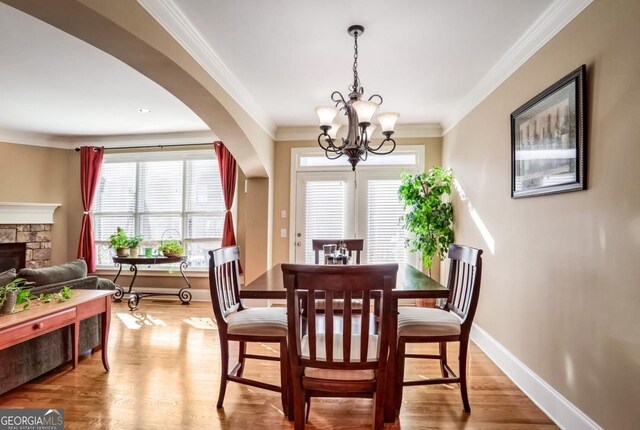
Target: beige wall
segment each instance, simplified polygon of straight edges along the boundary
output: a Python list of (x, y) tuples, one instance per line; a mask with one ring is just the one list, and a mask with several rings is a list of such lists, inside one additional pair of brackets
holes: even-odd
[(52, 230), (52, 264), (60, 264), (67, 260), (68, 249), (77, 249), (77, 242), (69, 244), (67, 235), (68, 221), (67, 217), (70, 209), (68, 196), (69, 188), (67, 178), (68, 161), (69, 151), (61, 149), (46, 148), (14, 144), (0, 143), (0, 201), (7, 202), (52, 203), (62, 203), (54, 212), (54, 224)]
[[(638, 182), (640, 120), (640, 2), (633, 0), (610, 1), (596, 0), (444, 137), (444, 165), (452, 167), (468, 200), (454, 199), (457, 212), (456, 232), (458, 241), (485, 249), (481, 298), (476, 322), (521, 361), (604, 428), (637, 428), (640, 416), (640, 312), (640, 189)], [(551, 84), (581, 64), (587, 64), (588, 178), (590, 188), (586, 191), (516, 200), (510, 198), (510, 113)], [(471, 205), (491, 236), (485, 239), (470, 214)]]
[[(276, 142), (274, 178), (273, 233), (273, 264), (289, 262), (289, 238), (280, 238), (280, 229), (287, 229), (289, 237), (290, 207), (290, 186), (291, 164), (291, 148), (318, 147), (317, 141), (284, 141)], [(428, 169), (434, 165), (440, 165), (442, 158), (442, 140), (439, 136), (431, 138), (400, 138), (396, 140), (399, 145), (425, 145), (425, 165)], [(282, 219), (280, 215), (282, 210), (286, 210), (288, 218)], [(438, 270), (436, 266), (434, 276), (438, 276)]]

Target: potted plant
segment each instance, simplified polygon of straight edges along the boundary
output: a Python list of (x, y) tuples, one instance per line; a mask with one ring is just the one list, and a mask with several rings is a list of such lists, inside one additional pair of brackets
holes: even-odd
[(182, 245), (181, 245), (180, 241), (176, 240), (170, 240), (163, 243), (157, 248), (161, 251), (165, 257), (174, 257), (183, 255), (184, 249)]
[(0, 287), (0, 314), (9, 314), (13, 312), (16, 305), (17, 300), (19, 292), (21, 289), (20, 287), (26, 284), (26, 280), (22, 278), (17, 278), (12, 281), (4, 286)]
[(134, 258), (137, 258), (139, 253), (138, 248), (143, 239), (141, 236), (134, 236), (128, 239), (128, 243), (129, 255)]
[(116, 233), (112, 234), (109, 238), (109, 248), (113, 248), (115, 250), (118, 257), (127, 257), (129, 254), (129, 239), (124, 231), (121, 227), (118, 227)]
[(407, 211), (403, 218), (404, 228), (413, 235), (406, 243), (407, 247), (413, 252), (420, 251), (423, 265), (428, 269), (430, 276), (434, 257), (445, 258), (449, 247), (454, 242), (453, 217), (453, 207), (449, 200), (453, 178), (452, 171), (438, 167), (434, 167), (425, 173), (415, 174), (403, 174), (399, 194)]

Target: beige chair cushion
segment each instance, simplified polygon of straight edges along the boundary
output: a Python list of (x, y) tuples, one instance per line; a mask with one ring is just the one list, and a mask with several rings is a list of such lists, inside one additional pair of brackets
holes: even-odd
[[(342, 370), (305, 367), (304, 376), (311, 378), (337, 380), (373, 380), (375, 375), (373, 370)], [(334, 361), (342, 361), (343, 357), (343, 336), (339, 333), (334, 333), (333, 338), (333, 355)], [(367, 354), (368, 361), (373, 361), (377, 360), (378, 352), (378, 335), (369, 335)], [(316, 337), (316, 360), (326, 360), (325, 335), (319, 332)], [(358, 361), (360, 356), (360, 336), (352, 334), (351, 343), (351, 362)], [(308, 335), (304, 335), (301, 341), (301, 346), (302, 358), (310, 359), (309, 342)]]
[(227, 333), (237, 335), (262, 336), (287, 336), (287, 321), (286, 308), (251, 308), (235, 313), (228, 318), (228, 324)]
[(400, 307), (398, 318), (398, 332), (399, 336), (442, 336), (459, 335), (461, 330), (461, 320), (453, 313), (433, 308), (409, 307)]

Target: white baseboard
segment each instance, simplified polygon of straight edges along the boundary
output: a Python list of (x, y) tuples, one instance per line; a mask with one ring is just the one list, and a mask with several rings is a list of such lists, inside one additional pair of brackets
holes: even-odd
[(471, 340), (508, 376), (530, 399), (562, 429), (577, 430), (586, 429), (603, 430), (600, 426), (536, 374), (479, 326), (474, 323), (471, 332)]

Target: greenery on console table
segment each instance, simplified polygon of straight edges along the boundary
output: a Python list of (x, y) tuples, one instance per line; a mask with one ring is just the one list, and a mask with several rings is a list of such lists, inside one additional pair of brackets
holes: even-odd
[(7, 299), (11, 292), (15, 292), (15, 303), (8, 309), (0, 313), (9, 314), (14, 313), (15, 306), (23, 305), (21, 310), (26, 310), (30, 308), (32, 301), (36, 300), (41, 303), (49, 303), (53, 301), (63, 302), (71, 299), (74, 293), (73, 289), (67, 286), (65, 286), (57, 293), (40, 294), (39, 296), (32, 295), (30, 289), (22, 288), (23, 286), (28, 284), (28, 282), (21, 278), (17, 278), (10, 283), (4, 286), (0, 287), (0, 309), (4, 306)]
[(399, 194), (407, 212), (403, 217), (404, 228), (414, 236), (407, 240), (407, 247), (413, 252), (417, 251), (421, 253), (423, 263), (426, 268), (431, 269), (434, 255), (444, 260), (449, 247), (454, 241), (453, 219), (454, 221), (453, 207), (449, 200), (453, 178), (452, 171), (438, 167), (434, 167), (425, 173), (415, 174), (403, 174)]

